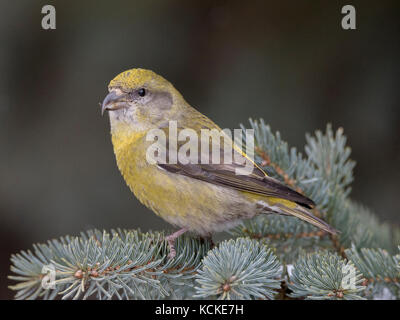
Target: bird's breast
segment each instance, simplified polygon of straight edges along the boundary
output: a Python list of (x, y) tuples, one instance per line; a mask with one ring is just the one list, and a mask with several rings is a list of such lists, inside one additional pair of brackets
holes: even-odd
[(117, 136), (112, 139), (118, 167), (127, 184), (138, 200), (168, 222), (179, 227), (186, 227), (190, 230), (203, 235), (216, 231), (226, 229), (226, 225), (233, 225), (240, 219), (255, 214), (254, 208), (255, 204), (249, 202), (237, 191), (181, 175), (168, 172), (153, 164), (148, 163), (146, 159), (147, 144), (145, 142), (145, 136), (133, 135), (132, 137), (121, 139)]

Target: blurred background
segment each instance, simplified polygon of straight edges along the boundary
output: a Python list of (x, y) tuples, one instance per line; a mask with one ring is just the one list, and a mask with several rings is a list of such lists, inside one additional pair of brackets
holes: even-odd
[[(116, 166), (110, 138), (108, 117), (101, 117), (99, 104), (106, 95), (108, 82), (120, 72), (133, 67), (149, 68), (170, 80), (192, 106), (209, 116), (223, 128), (238, 128), (239, 123), (248, 124), (248, 118), (263, 118), (291, 145), (303, 149), (305, 133), (324, 128), (329, 121), (335, 128), (344, 127), (356, 166), (352, 197), (373, 209), (381, 219), (394, 224), (400, 224), (400, 207), (398, 199), (400, 172), (400, 61), (400, 1), (259, 1), (178, 1), (174, 0), (146, 1), (18, 1), (1, 2), (0, 41), (0, 298), (12, 298), (12, 292), (7, 290), (10, 254), (31, 248), (31, 244), (93, 228), (108, 229), (112, 228), (171, 229), (168, 225), (138, 202), (126, 186)], [(346, 4), (353, 4), (357, 11), (357, 30), (342, 30), (341, 25), (341, 7)], [(41, 9), (47, 3), (56, 7), (56, 30), (43, 30)]]

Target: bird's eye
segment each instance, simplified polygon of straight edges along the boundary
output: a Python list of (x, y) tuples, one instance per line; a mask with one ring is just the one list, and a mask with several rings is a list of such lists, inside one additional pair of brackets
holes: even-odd
[(145, 97), (146, 92), (147, 91), (143, 88), (140, 88), (138, 91), (139, 96), (143, 97), (144, 95)]

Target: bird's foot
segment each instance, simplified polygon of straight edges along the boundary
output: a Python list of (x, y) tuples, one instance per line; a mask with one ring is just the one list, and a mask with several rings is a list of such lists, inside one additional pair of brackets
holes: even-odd
[(216, 248), (215, 247), (215, 243), (213, 242), (211, 234), (208, 236), (204, 237), (200, 237), (200, 239), (203, 244), (207, 241), (210, 243), (210, 249)]
[(168, 258), (171, 259), (173, 259), (176, 255), (176, 250), (174, 245), (177, 238), (187, 231), (187, 228), (183, 228), (166, 237), (165, 238), (165, 239), (168, 243), (170, 253), (168, 254)]
[(215, 247), (215, 243), (213, 241), (212, 237), (209, 238), (210, 244), (210, 249), (214, 249)]

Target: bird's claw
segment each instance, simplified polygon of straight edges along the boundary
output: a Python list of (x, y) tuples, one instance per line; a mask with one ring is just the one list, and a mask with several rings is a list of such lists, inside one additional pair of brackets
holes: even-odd
[(172, 239), (168, 236), (169, 237), (165, 237), (165, 239), (168, 243), (169, 251), (170, 251), (168, 255), (168, 259), (173, 259), (176, 255), (176, 250), (174, 246), (174, 240), (176, 239)]
[(176, 255), (176, 250), (174, 248), (170, 248), (170, 252), (167, 257), (169, 258), (167, 259), (174, 259)]
[(168, 242), (169, 250), (170, 248), (170, 253), (168, 254), (168, 258), (171, 259), (172, 259), (176, 256), (176, 252), (174, 244), (176, 239), (177, 238), (188, 230), (187, 228), (183, 228), (179, 230), (170, 235), (165, 237), (164, 239)]

